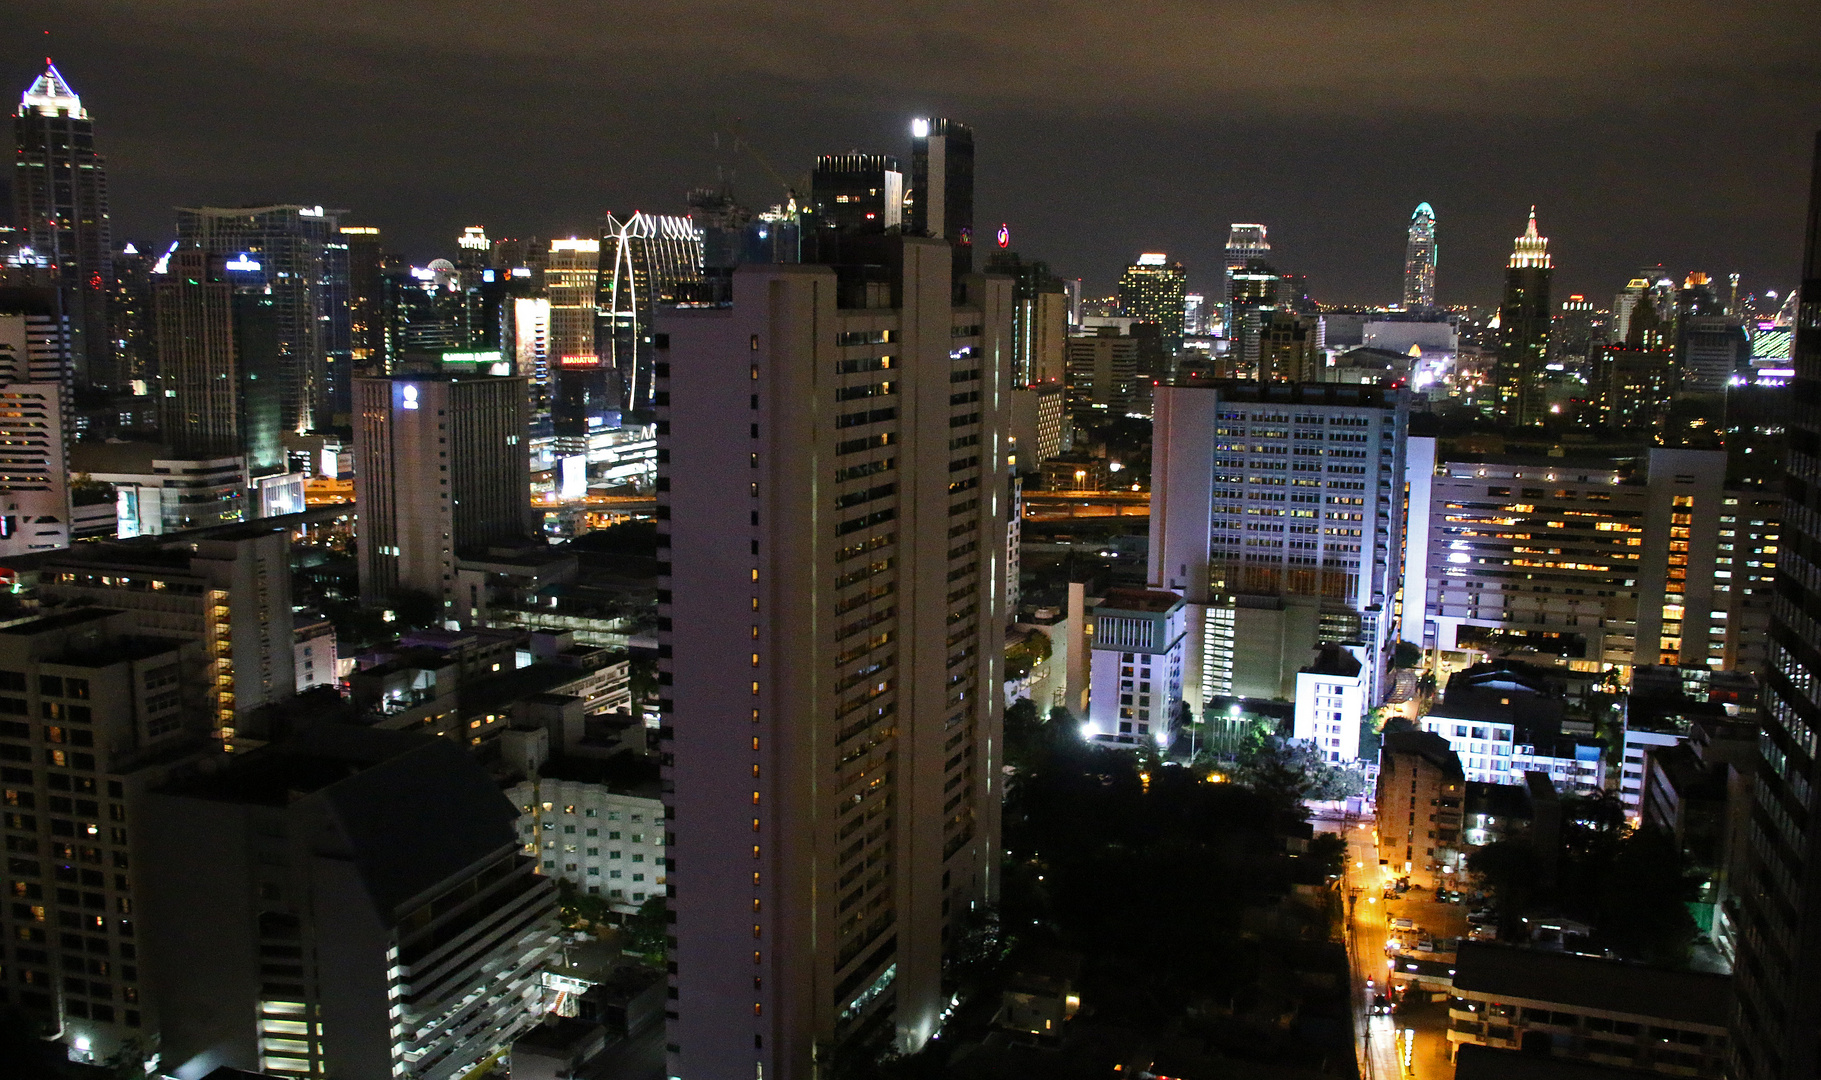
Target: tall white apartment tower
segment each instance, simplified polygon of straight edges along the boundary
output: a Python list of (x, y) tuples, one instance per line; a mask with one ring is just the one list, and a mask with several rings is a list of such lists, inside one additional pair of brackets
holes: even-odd
[(939, 240), (906, 238), (886, 246), (889, 266), (865, 267), (877, 280), (855, 280), (856, 267), (752, 264), (735, 271), (731, 306), (661, 313), (655, 342), (659, 449), (660, 651), (671, 914), (668, 1076), (789, 1080), (828, 1074), (834, 1060), (891, 1043), (915, 1049), (936, 1031), (949, 1000), (942, 969), (970, 913), (998, 895), (1006, 511), (1006, 469), (1012, 279), (970, 275), (961, 302), (951, 290), (951, 246)]
[(1151, 587), (1179, 591), (1189, 606), (1189, 633), (1200, 642), (1185, 659), (1184, 698), (1194, 710), (1215, 696), (1295, 699), (1298, 672), (1322, 645), (1348, 645), (1362, 657), (1366, 707), (1379, 702), (1394, 632), (1394, 605), (1403, 558), (1405, 437), (1409, 406), (1407, 391), (1359, 385), (1229, 382), (1203, 386), (1158, 388), (1154, 446), (1149, 572)]

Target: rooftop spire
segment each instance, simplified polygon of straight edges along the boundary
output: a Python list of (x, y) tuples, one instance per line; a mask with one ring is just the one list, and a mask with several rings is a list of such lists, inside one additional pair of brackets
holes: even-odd
[(1553, 265), (1547, 249), (1548, 239), (1539, 234), (1536, 219), (1536, 209), (1534, 205), (1530, 208), (1530, 214), (1524, 235), (1515, 240), (1514, 247), (1508, 266), (1513, 269), (1527, 267), (1548, 269)]
[(18, 115), (34, 110), (46, 116), (67, 113), (77, 119), (88, 119), (79, 97), (68, 84), (48, 56), (45, 70), (23, 94)]

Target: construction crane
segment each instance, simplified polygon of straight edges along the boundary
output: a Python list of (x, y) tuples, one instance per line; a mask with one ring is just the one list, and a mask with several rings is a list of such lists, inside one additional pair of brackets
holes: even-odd
[(805, 173), (794, 183), (783, 175), (762, 152), (755, 147), (745, 134), (743, 122), (736, 118), (733, 122), (715, 133), (715, 143), (718, 151), (720, 136), (724, 134), (733, 140), (733, 149), (737, 152), (743, 150), (756, 161), (784, 192), (783, 199), (788, 200), (811, 189), (810, 177)]

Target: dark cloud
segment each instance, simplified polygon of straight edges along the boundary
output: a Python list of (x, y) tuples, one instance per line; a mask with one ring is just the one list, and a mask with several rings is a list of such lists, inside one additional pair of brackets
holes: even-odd
[(908, 116), (931, 111), (966, 119), (978, 129), (982, 220), (1012, 222), (1018, 248), (1104, 289), (1133, 252), (1168, 249), (1208, 288), (1229, 220), (1266, 221), (1287, 267), (1307, 272), (1321, 299), (1375, 301), (1395, 296), (1404, 223), (1416, 201), (1432, 201), (1441, 218), (1443, 300), (1487, 300), (1531, 202), (1552, 238), (1563, 286), (1606, 296), (1641, 262), (1744, 275), (1747, 288), (1786, 288), (1794, 276), (1809, 146), (1821, 119), (1820, 24), (1809, 4), (1660, 2), (1652, 5), (1495, 0), (1204, 0), (765, 4), (709, 0), (490, 2), (206, 0), (15, 0), (0, 12), (0, 76), (23, 88), (50, 29), (59, 63), (99, 119), (121, 235), (166, 235), (171, 204), (296, 199), (348, 207), (417, 259), (441, 253), (464, 224), (511, 236), (587, 230), (603, 209), (680, 209), (682, 190), (728, 171), (749, 202), (772, 202), (780, 188), (763, 165), (714, 134), (738, 123), (787, 180), (802, 175), (813, 153), (850, 148), (903, 151)]

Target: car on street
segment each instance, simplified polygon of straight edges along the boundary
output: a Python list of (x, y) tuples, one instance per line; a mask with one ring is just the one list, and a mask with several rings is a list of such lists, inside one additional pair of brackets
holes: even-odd
[(1375, 1015), (1385, 1015), (1391, 1013), (1391, 1003), (1387, 995), (1381, 993), (1374, 996), (1372, 1002), (1371, 1013)]

